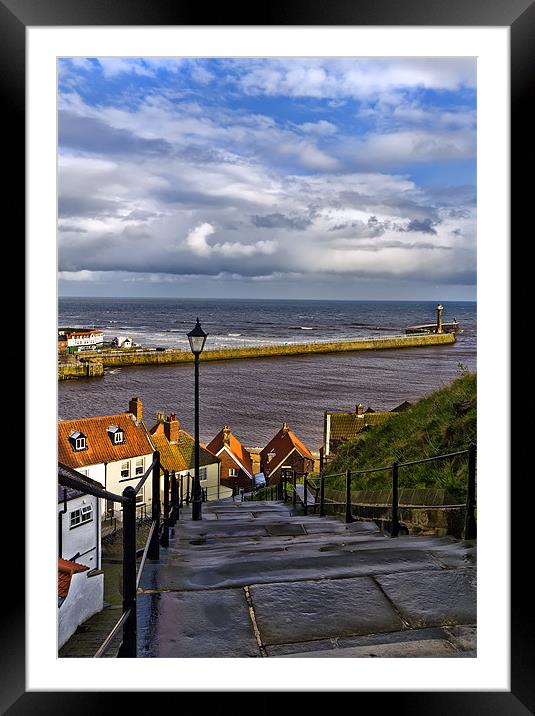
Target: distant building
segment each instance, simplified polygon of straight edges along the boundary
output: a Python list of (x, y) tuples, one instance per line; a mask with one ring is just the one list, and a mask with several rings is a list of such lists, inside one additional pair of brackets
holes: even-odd
[(221, 484), (233, 489), (235, 484), (239, 490), (242, 488), (247, 491), (251, 490), (253, 478), (253, 467), (251, 457), (249, 453), (232, 433), (228, 425), (224, 425), (223, 429), (219, 432), (207, 446), (207, 449), (218, 457), (221, 462)]
[[(160, 453), (161, 469), (173, 472), (182, 480), (184, 498), (188, 492), (191, 496), (195, 467), (195, 439), (181, 427), (175, 413), (166, 416), (160, 411), (157, 415), (157, 423), (150, 430), (151, 439), (155, 447)], [(201, 445), (200, 450), (200, 480), (201, 488), (206, 488), (208, 500), (212, 500), (229, 496), (232, 492), (220, 484), (220, 459), (209, 450)]]
[(283, 470), (295, 470), (301, 473), (310, 472), (314, 469), (314, 457), (310, 451), (290, 429), (286, 421), (282, 427), (272, 439), (260, 453), (260, 471), (264, 474), (267, 485), (277, 484), (281, 479)]
[(66, 340), (68, 352), (76, 352), (80, 350), (87, 350), (96, 348), (104, 343), (104, 335), (102, 330), (96, 329), (61, 329), (58, 333), (58, 340), (62, 342)]
[(365, 410), (360, 402), (353, 413), (348, 413), (325, 411), (324, 416), (323, 444), (320, 450), (320, 463), (323, 465), (331, 459), (341, 445), (346, 442), (356, 440), (360, 434), (374, 426), (382, 424), (399, 412), (407, 409), (411, 404), (406, 401), (390, 411), (376, 411), (370, 407)]
[[(130, 400), (128, 412), (117, 414), (58, 422), (58, 460), (63, 464), (80, 472), (115, 494), (121, 494), (127, 486), (135, 487), (152, 462), (155, 449), (148, 431), (142, 419), (142, 401), (135, 397)], [(152, 502), (150, 479), (141, 489), (136, 497), (139, 512), (149, 511)], [(106, 504), (102, 510), (103, 518), (115, 516), (122, 520), (122, 509), (110, 500)]]
[(116, 336), (112, 341), (112, 347), (117, 348), (131, 348), (133, 345), (132, 337), (128, 336)]

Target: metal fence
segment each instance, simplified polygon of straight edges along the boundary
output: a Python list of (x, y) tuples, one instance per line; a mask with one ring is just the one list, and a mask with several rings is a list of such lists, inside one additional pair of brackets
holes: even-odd
[[(464, 539), (468, 540), (477, 538), (477, 527), (475, 514), (476, 506), (476, 445), (472, 442), (467, 449), (412, 461), (402, 462), (395, 462), (387, 466), (362, 470), (348, 470), (342, 473), (329, 474), (321, 473), (319, 477), (319, 486), (311, 480), (308, 473), (295, 471), (283, 472), (279, 483), (264, 488), (250, 499), (266, 499), (288, 501), (288, 480), (292, 480), (292, 501), (294, 508), (298, 501), (302, 504), (304, 514), (308, 515), (309, 501), (314, 503), (314, 512), (319, 505), (319, 516), (326, 516), (325, 484), (327, 480), (345, 478), (345, 499), (343, 504), (345, 508), (345, 522), (350, 523), (356, 521), (352, 514), (351, 491), (352, 480), (354, 476), (382, 472), (389, 472), (391, 476), (391, 517), (389, 533), (393, 538), (400, 534), (399, 498), (400, 469), (416, 465), (466, 456), (468, 464), (468, 474), (466, 500), (465, 504), (466, 510), (464, 530)], [(441, 506), (413, 505), (413, 509), (428, 509), (432, 507), (436, 509)], [(297, 489), (298, 477), (302, 477), (303, 491)]]

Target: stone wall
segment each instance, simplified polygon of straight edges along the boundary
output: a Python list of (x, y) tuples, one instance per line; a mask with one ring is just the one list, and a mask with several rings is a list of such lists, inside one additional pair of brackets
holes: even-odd
[[(406, 489), (399, 492), (399, 520), (407, 527), (409, 534), (442, 536), (449, 535), (462, 539), (466, 510), (464, 506), (453, 505), (445, 490), (421, 489)], [(376, 522), (381, 529), (385, 529), (386, 523), (391, 522), (391, 491), (355, 491), (351, 492), (352, 515), (357, 519)], [(329, 490), (325, 489), (325, 508), (327, 514), (345, 514), (345, 491)]]

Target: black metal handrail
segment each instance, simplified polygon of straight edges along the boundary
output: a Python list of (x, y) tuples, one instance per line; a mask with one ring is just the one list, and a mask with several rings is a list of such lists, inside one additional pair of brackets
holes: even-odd
[[(391, 481), (391, 526), (390, 533), (392, 537), (397, 537), (400, 531), (399, 512), (399, 469), (405, 467), (468, 455), (468, 473), (467, 496), (465, 505), (443, 505), (433, 506), (417, 505), (409, 507), (416, 509), (433, 509), (457, 508), (465, 506), (466, 510), (464, 536), (466, 540), (475, 539), (477, 535), (477, 528), (475, 516), (476, 498), (476, 443), (471, 443), (467, 449), (415, 460), (403, 462), (394, 462), (392, 465), (361, 470), (348, 469), (345, 473), (320, 473), (319, 478), (320, 484), (313, 489), (319, 490), (320, 499), (319, 504), (320, 508), (319, 515), (325, 517), (325, 483), (326, 479), (345, 477), (345, 501), (341, 503), (327, 500), (331, 505), (345, 505), (345, 523), (356, 521), (352, 515), (351, 492), (351, 483), (353, 476), (381, 472), (390, 472), (392, 476)], [(297, 475), (304, 476), (303, 506), (305, 516), (308, 511), (308, 499), (307, 490), (309, 481), (308, 474), (293, 470), (293, 503), (295, 507), (297, 498), (296, 485)], [(284, 498), (286, 502), (286, 485), (284, 485)], [(287, 476), (283, 475), (282, 480)]]
[[(131, 485), (126, 487), (121, 496), (87, 482), (81, 474), (60, 464), (58, 468), (58, 480), (60, 484), (121, 504), (123, 508), (123, 610), (119, 619), (94, 655), (94, 658), (101, 658), (106, 652), (117, 633), (122, 629), (123, 637), (118, 657), (137, 657), (137, 616), (136, 603), (137, 591), (147, 556), (153, 559), (159, 559), (160, 474), (160, 454), (155, 450), (151, 464), (147, 469), (135, 488)], [(136, 519), (139, 507), (136, 502), (136, 496), (151, 473), (153, 486), (152, 493), (152, 514), (153, 520), (143, 552), (139, 570), (137, 570)]]

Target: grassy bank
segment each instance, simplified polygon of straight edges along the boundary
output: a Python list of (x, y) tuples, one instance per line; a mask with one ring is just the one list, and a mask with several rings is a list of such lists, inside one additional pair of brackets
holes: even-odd
[[(347, 443), (341, 447), (325, 474), (341, 473), (348, 469), (363, 470), (390, 465), (395, 461), (404, 462), (466, 449), (469, 443), (476, 440), (476, 373), (469, 373), (461, 376), (448, 385), (416, 403), (409, 409), (384, 424), (364, 433), (358, 440)], [(400, 468), (400, 488), (443, 488), (459, 502), (463, 502), (466, 496), (467, 462), (465, 456), (453, 459), (420, 465)], [(383, 472), (354, 476), (352, 485), (354, 490), (378, 490), (388, 488), (390, 484), (390, 473)], [(330, 488), (343, 489), (343, 480), (334, 479), (327, 482)]]

